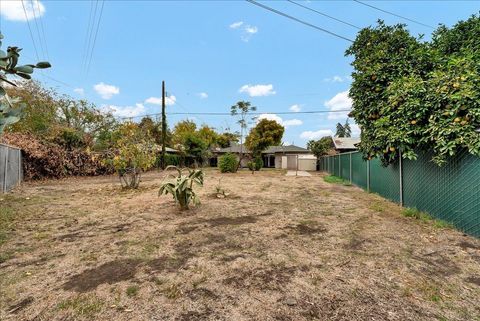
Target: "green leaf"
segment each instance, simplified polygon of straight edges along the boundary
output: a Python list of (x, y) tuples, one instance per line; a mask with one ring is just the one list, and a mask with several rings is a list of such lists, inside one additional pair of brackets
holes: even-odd
[(34, 70), (33, 67), (32, 67), (28, 65), (23, 65), (25, 66), (18, 66), (13, 69), (16, 70), (18, 72), (29, 74), (33, 73)]
[(31, 76), (27, 74), (18, 72), (19, 73), (15, 74), (25, 79), (31, 79)]
[(48, 62), (39, 62), (36, 64), (36, 68), (43, 69), (50, 68), (51, 66), (52, 65)]
[(0, 87), (0, 97), (1, 97), (5, 96), (6, 92), (4, 88), (2, 87)]

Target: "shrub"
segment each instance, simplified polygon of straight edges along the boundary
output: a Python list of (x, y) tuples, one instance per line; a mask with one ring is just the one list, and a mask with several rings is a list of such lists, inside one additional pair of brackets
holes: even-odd
[(149, 169), (155, 164), (157, 151), (154, 143), (149, 137), (145, 137), (137, 125), (133, 123), (124, 123), (118, 130), (119, 138), (115, 145), (115, 149), (113, 152), (113, 157), (110, 161), (119, 175), (122, 187), (127, 188), (138, 188), (140, 181), (141, 172)]
[(227, 153), (220, 157), (219, 158), (218, 163), (218, 167), (222, 173), (229, 172), (233, 173), (237, 171), (238, 165), (238, 161), (236, 155), (235, 155), (231, 153)]
[[(189, 209), (189, 205), (192, 201), (194, 205), (200, 204), (200, 202), (193, 188), (194, 183), (200, 186), (203, 186), (203, 181), (204, 175), (203, 171), (199, 170), (192, 170), (188, 168), (180, 169), (175, 166), (168, 166), (165, 170), (173, 169), (177, 170), (178, 174), (177, 176), (170, 174), (166, 177), (172, 177), (174, 181), (164, 181), (161, 186), (159, 191), (159, 195), (167, 194), (171, 194), (174, 198), (175, 202), (179, 204), (181, 210), (185, 210)], [(188, 171), (188, 175), (183, 174), (184, 171)]]
[(61, 178), (69, 176), (91, 176), (109, 174), (114, 172), (113, 166), (104, 161), (104, 154), (95, 154), (83, 149), (79, 149), (65, 150), (62, 146), (43, 140), (37, 138), (30, 134), (7, 133), (1, 137), (3, 142), (22, 149), (22, 163), (24, 178), (26, 180), (32, 180), (50, 178)]
[(255, 171), (259, 171), (263, 166), (263, 161), (261, 157), (255, 157), (251, 162), (250, 160), (247, 164), (247, 166), (252, 172), (253, 173)]

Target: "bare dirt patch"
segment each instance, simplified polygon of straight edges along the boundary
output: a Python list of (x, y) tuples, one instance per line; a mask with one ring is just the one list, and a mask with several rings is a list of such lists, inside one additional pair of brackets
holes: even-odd
[(139, 260), (127, 259), (122, 260), (118, 260), (105, 263), (95, 268), (87, 270), (79, 274), (72, 276), (63, 286), (63, 290), (72, 290), (78, 292), (87, 292), (93, 290), (102, 284), (113, 284), (122, 281), (128, 280), (133, 278), (140, 262)]
[[(286, 177), (282, 171), (263, 170), (252, 175), (247, 171), (225, 175), (207, 168), (204, 188), (197, 190), (203, 204), (189, 211), (178, 211), (170, 197), (157, 197), (158, 186), (165, 174), (158, 172), (146, 173), (138, 191), (121, 190), (116, 177), (76, 178), (25, 184), (13, 194), (6, 194), (0, 206), (13, 215), (0, 245), (0, 320), (11, 321), (52, 320), (98, 321), (163, 320), (325, 320), (338, 321), (377, 320), (400, 321), (479, 320), (480, 298), (480, 241), (452, 229), (440, 229), (428, 224), (419, 224), (403, 217), (399, 206), (355, 187), (326, 183), (318, 172), (309, 177)], [(224, 198), (211, 197), (220, 179), (229, 196)]]

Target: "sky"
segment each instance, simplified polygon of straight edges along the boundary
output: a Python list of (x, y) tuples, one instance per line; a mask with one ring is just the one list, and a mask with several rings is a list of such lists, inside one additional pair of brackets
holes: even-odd
[[(245, 1), (23, 1), (9, 0), (0, 0), (1, 31), (4, 35), (3, 50), (9, 45), (23, 47), (20, 64), (49, 60), (53, 68), (33, 74), (35, 78), (64, 94), (80, 99), (86, 99), (119, 117), (132, 117), (138, 121), (142, 115), (159, 113), (161, 109), (161, 81), (166, 81), (167, 101), (167, 113), (186, 113), (182, 115), (167, 115), (167, 121), (171, 128), (180, 120), (188, 118), (199, 125), (206, 124), (219, 130), (239, 130), (236, 119), (229, 115), (193, 115), (189, 113), (213, 112), (228, 113), (232, 105), (241, 100), (250, 101), (262, 114), (258, 118), (274, 119), (286, 126), (283, 143), (305, 146), (308, 140), (334, 134), (336, 122), (346, 122), (348, 112), (335, 113), (301, 114), (306, 111), (348, 110), (352, 107), (348, 92), (351, 82), (351, 58), (344, 55), (350, 42), (278, 15)], [(424, 34), (427, 41), (434, 29), (421, 24), (437, 27), (440, 23), (450, 26), (480, 11), (480, 1), (367, 1), (368, 4), (422, 23), (418, 24), (374, 9), (351, 0), (339, 1), (297, 1), (303, 5), (362, 28), (375, 25), (379, 18), (388, 24), (405, 23), (413, 35)], [(354, 39), (359, 30), (285, 1), (259, 1), (263, 4), (347, 38)], [(354, 136), (360, 131), (351, 118)]]

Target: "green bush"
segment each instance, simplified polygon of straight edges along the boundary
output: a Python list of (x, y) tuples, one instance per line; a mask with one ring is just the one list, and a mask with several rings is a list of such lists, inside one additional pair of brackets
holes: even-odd
[(226, 153), (218, 159), (218, 167), (222, 173), (229, 172), (233, 173), (237, 171), (238, 165), (238, 161), (236, 156), (235, 155), (230, 153)]
[[(165, 156), (166, 166), (171, 166), (169, 165), (178, 166), (182, 166), (183, 162), (183, 160), (181, 156), (176, 154), (172, 154), (166, 153)], [(155, 167), (159, 167), (161, 166), (162, 155), (161, 153), (157, 155)]]
[(263, 169), (263, 161), (261, 157), (255, 157), (251, 162), (250, 160), (247, 164), (247, 167), (252, 171), (259, 171), (262, 167)]

